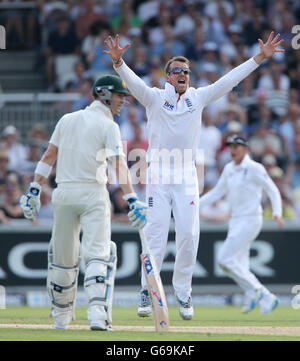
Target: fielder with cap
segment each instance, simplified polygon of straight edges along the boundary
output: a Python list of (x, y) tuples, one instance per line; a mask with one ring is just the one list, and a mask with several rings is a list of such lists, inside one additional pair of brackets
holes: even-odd
[[(139, 201), (134, 191), (122, 146), (119, 127), (114, 121), (113, 114), (118, 114), (129, 92), (120, 77), (113, 75), (107, 75), (98, 79), (93, 86), (94, 101), (84, 109), (64, 115), (58, 122), (51, 137), (49, 146), (39, 162), (35, 171), (34, 181), (30, 185), (29, 193), (21, 197), (20, 203), (26, 218), (32, 220), (37, 216), (40, 208), (40, 196), (42, 185), (51, 173), (52, 166), (57, 162), (56, 175), (57, 188), (53, 192), (52, 199), (54, 214), (54, 220), (48, 256), (48, 269), (47, 286), (51, 302), (51, 314), (54, 319), (54, 329), (66, 329), (74, 316), (75, 304), (80, 257), (83, 257), (85, 268), (84, 287), (88, 298), (88, 319), (92, 330), (110, 330), (112, 323), (112, 308), (113, 290), (117, 259), (116, 254), (116, 245), (111, 239), (110, 201), (106, 185), (107, 181), (106, 171), (107, 167), (107, 159), (113, 163), (121, 187), (130, 209), (129, 218), (135, 228), (141, 229), (146, 224), (146, 204)], [(81, 228), (83, 232), (81, 254), (79, 237)]]
[[(236, 85), (256, 69), (266, 59), (271, 57), (274, 53), (285, 51), (278, 48), (283, 40), (279, 40), (279, 33), (275, 37), (272, 31), (265, 44), (259, 38), (260, 52), (256, 55), (233, 69), (214, 83), (208, 86), (199, 88), (189, 87), (190, 75), (189, 60), (181, 56), (177, 56), (170, 59), (165, 65), (166, 79), (165, 87), (161, 89), (147, 86), (123, 61), (122, 56), (130, 44), (120, 47), (118, 34), (113, 41), (111, 36), (105, 43), (108, 49), (104, 51), (111, 57), (114, 68), (126, 83), (132, 95), (146, 108), (147, 121), (147, 129), (149, 144), (146, 159), (149, 164), (148, 171), (148, 182), (146, 188), (146, 195), (149, 208), (147, 215), (148, 220), (145, 232), (148, 239), (150, 249), (155, 259), (158, 269), (161, 269), (167, 245), (170, 222), (172, 213), (174, 217), (176, 237), (176, 254), (172, 282), (179, 305), (179, 314), (185, 320), (191, 320), (194, 313), (191, 295), (192, 287), (192, 278), (196, 262), (199, 239), (199, 192), (197, 174), (195, 164), (197, 160), (196, 152), (199, 144), (202, 112), (204, 107), (231, 91)], [(142, 272), (140, 300), (138, 315), (143, 317), (151, 315), (150, 298), (147, 291), (145, 279)], [(168, 160), (163, 159), (165, 154), (170, 155)]]
[(267, 288), (263, 286), (251, 271), (249, 267), (250, 249), (251, 243), (255, 240), (261, 229), (263, 221), (263, 213), (261, 203), (263, 189), (266, 192), (271, 201), (273, 212), (273, 219), (278, 222), (279, 229), (283, 226), (281, 197), (278, 189), (267, 173), (263, 165), (252, 160), (248, 154), (248, 142), (241, 136), (236, 135), (228, 138), (226, 143), (230, 148), (232, 160), (225, 166), (220, 178), (215, 187), (200, 198), (200, 208), (226, 196), (230, 207), (230, 216), (228, 233), (225, 241), (222, 246), (218, 255), (218, 264), (222, 270), (240, 286), (244, 292), (244, 304), (241, 312), (246, 313), (254, 309), (259, 302), (261, 313), (268, 314), (278, 306), (278, 299)]

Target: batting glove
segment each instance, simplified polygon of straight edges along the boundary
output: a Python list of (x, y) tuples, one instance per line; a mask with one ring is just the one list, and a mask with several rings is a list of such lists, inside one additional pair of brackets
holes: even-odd
[(38, 182), (33, 182), (30, 184), (30, 188), (28, 193), (20, 198), (20, 205), (22, 209), (24, 215), (26, 219), (33, 220), (37, 215), (40, 209), (40, 197), (41, 187)]
[(145, 225), (147, 221), (146, 217), (147, 209), (147, 204), (144, 202), (139, 201), (137, 197), (132, 197), (127, 200), (130, 210), (128, 214), (128, 217), (131, 222), (132, 227), (138, 229), (138, 230), (142, 229)]

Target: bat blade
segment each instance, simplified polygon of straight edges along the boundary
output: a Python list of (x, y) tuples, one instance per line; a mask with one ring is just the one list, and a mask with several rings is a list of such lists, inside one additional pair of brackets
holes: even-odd
[(149, 294), (150, 295), (155, 323), (155, 328), (157, 332), (163, 332), (169, 330), (169, 322), (168, 309), (164, 289), (159, 275), (156, 268), (154, 259), (150, 253), (142, 253), (140, 257), (142, 263), (146, 281)]

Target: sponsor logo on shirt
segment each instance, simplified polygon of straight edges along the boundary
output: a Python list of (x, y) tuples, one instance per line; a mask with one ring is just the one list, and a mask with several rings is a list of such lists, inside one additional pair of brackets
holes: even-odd
[(153, 197), (149, 197), (148, 200), (148, 205), (149, 207), (153, 207)]
[(168, 100), (165, 100), (165, 102), (163, 106), (163, 108), (168, 109), (166, 110), (171, 110), (171, 112), (174, 108), (174, 105), (170, 104)]
[(190, 99), (188, 98), (186, 98), (184, 99), (186, 104), (188, 108), (188, 111), (192, 113), (193, 112), (195, 111), (195, 108), (194, 108), (192, 103)]

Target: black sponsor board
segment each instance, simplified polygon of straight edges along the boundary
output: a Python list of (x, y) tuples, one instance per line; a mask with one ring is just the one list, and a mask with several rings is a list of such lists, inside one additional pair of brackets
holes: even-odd
[[(36, 227), (33, 232), (27, 228), (25, 232), (0, 229), (0, 286), (45, 286), (47, 271), (47, 252), (51, 235), (51, 229), (40, 228)], [(300, 227), (287, 227), (282, 230), (273, 229), (265, 226), (251, 247), (250, 260), (251, 268), (261, 282), (268, 284), (300, 284), (300, 264), (298, 260), (300, 252)], [(225, 225), (217, 227), (202, 227), (201, 232), (196, 265), (193, 278), (193, 285), (233, 285), (232, 281), (222, 273), (217, 264), (217, 255), (221, 245), (226, 236), (227, 229)], [(139, 256), (141, 249), (138, 233), (125, 226), (112, 230), (112, 240), (116, 242), (118, 261), (115, 285), (132, 286), (139, 285), (141, 268)], [(176, 251), (175, 244), (175, 234), (172, 229), (169, 234), (169, 240), (161, 273), (161, 277), (165, 286), (171, 285)], [(83, 281), (84, 264), (81, 264), (79, 283)]]

